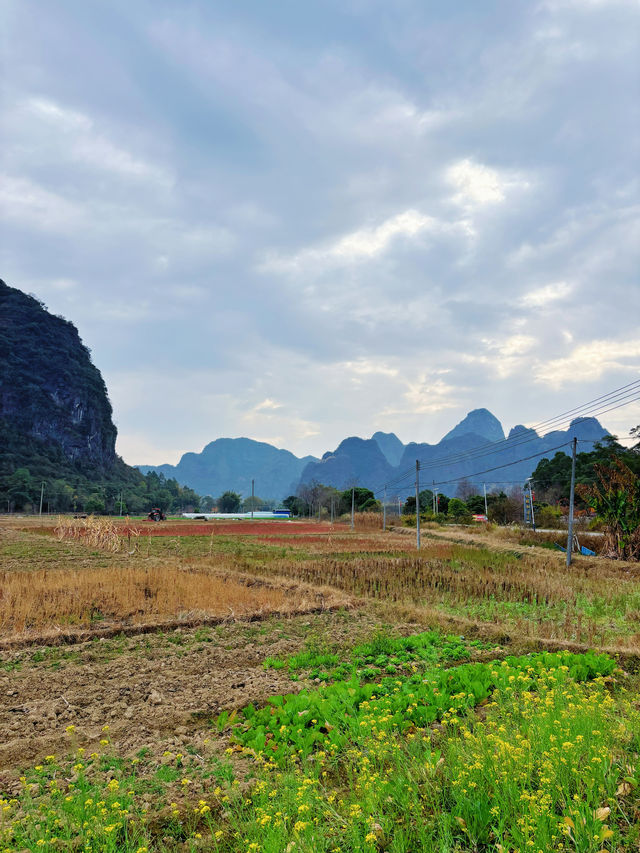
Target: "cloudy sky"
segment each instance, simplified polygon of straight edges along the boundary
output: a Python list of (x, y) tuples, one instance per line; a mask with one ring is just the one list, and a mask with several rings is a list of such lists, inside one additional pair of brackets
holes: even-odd
[[(436, 441), (471, 408), (486, 406), (506, 425), (540, 422), (640, 376), (639, 194), (640, 14), (637, 0), (252, 0), (2, 0), (1, 277), (74, 322), (107, 382), (119, 431), (118, 450), (130, 464), (171, 462), (217, 437), (245, 435), (284, 446), (299, 454), (331, 450), (344, 436), (394, 430), (402, 440)], [(640, 420), (640, 403), (602, 417), (605, 425), (623, 435)]]

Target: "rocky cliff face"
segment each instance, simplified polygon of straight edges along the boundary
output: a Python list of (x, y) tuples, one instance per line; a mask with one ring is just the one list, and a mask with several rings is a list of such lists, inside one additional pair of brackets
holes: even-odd
[(334, 452), (325, 454), (321, 461), (314, 460), (305, 467), (300, 479), (300, 483), (311, 483), (315, 481), (341, 490), (354, 485), (363, 485), (367, 487), (384, 481), (390, 477), (393, 467), (389, 464), (378, 443), (372, 439), (367, 440), (356, 437), (351, 437), (342, 441)]
[(504, 439), (504, 434), (502, 426), (497, 418), (485, 408), (481, 408), (473, 410), (466, 415), (464, 419), (445, 435), (441, 441), (447, 441), (471, 434), (475, 435), (488, 441), (499, 441)]
[(40, 452), (60, 456), (79, 467), (86, 467), (98, 471), (110, 469), (116, 463), (115, 444), (117, 431), (112, 419), (112, 410), (100, 371), (92, 364), (89, 351), (83, 344), (75, 327), (65, 319), (51, 315), (38, 300), (0, 282), (0, 436), (3, 446), (11, 449), (11, 460), (4, 459), (2, 468), (28, 466), (28, 455), (33, 452), (34, 440)]
[(399, 464), (401, 458), (404, 450), (404, 446), (398, 437), (393, 433), (386, 433), (379, 431), (372, 435), (372, 440), (376, 441), (380, 449), (389, 463), (394, 466)]

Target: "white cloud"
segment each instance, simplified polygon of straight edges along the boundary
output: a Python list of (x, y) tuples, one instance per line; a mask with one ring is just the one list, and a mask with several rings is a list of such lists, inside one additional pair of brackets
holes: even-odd
[(606, 340), (593, 340), (575, 347), (568, 356), (544, 362), (540, 360), (534, 366), (533, 373), (537, 382), (546, 383), (557, 388), (568, 383), (577, 382), (588, 383), (608, 372), (626, 372), (631, 371), (640, 372), (640, 339), (631, 339), (626, 341)]
[(270, 398), (266, 398), (255, 406), (253, 410), (254, 412), (267, 411), (273, 411), (282, 408), (282, 404)]
[(465, 207), (472, 207), (503, 202), (508, 191), (515, 188), (524, 189), (529, 188), (530, 184), (523, 176), (503, 172), (475, 162), (470, 159), (465, 159), (455, 163), (448, 168), (445, 175), (446, 179), (457, 191), (453, 198), (457, 203)]
[(530, 351), (536, 344), (536, 339), (531, 336), (525, 335), (513, 335), (501, 340), (483, 338), (482, 342), (488, 350), (496, 353), (499, 358), (511, 358), (515, 356), (523, 355)]
[(526, 308), (541, 308), (545, 307), (550, 303), (562, 300), (571, 294), (573, 287), (571, 284), (565, 281), (560, 281), (549, 284), (525, 294), (520, 300), (520, 304)]
[(415, 384), (411, 385), (404, 395), (410, 406), (413, 413), (425, 414), (437, 412), (458, 405), (456, 396), (459, 390), (441, 380), (419, 380)]
[(384, 376), (394, 378), (400, 374), (398, 369), (376, 361), (373, 359), (360, 359), (356, 361), (347, 361), (336, 364), (336, 369), (354, 374), (358, 377), (373, 375)]
[[(529, 335), (514, 334), (501, 339), (497, 338), (482, 338), (481, 342), (486, 351), (477, 353), (464, 353), (459, 357), (463, 364), (486, 366), (493, 373), (503, 380), (519, 372), (529, 362), (530, 356), (528, 355), (537, 342), (535, 338)], [(515, 327), (521, 326), (520, 317), (511, 323)]]
[(409, 209), (386, 220), (378, 226), (371, 228), (363, 228), (349, 233), (323, 248), (304, 249), (292, 256), (280, 256), (276, 254), (267, 257), (261, 266), (261, 270), (294, 273), (306, 268), (322, 268), (345, 265), (369, 260), (385, 252), (396, 238), (404, 237), (412, 239), (427, 231), (433, 231), (438, 225), (437, 220), (414, 209)]

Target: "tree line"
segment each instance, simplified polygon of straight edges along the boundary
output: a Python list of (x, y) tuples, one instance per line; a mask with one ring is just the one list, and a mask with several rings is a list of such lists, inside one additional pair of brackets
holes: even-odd
[(19, 468), (0, 482), (0, 509), (7, 512), (39, 512), (41, 495), (43, 513), (55, 513), (80, 512), (94, 514), (128, 514), (135, 515), (148, 512), (156, 506), (168, 513), (200, 510), (201, 497), (192, 489), (181, 485), (174, 479), (167, 479), (164, 475), (153, 472), (143, 475), (139, 472), (124, 478), (98, 483), (79, 478), (74, 482), (61, 478), (42, 479), (33, 475), (28, 468)]

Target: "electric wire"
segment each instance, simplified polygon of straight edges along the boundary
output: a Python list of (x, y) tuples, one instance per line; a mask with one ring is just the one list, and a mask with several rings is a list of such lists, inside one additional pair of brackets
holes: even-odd
[[(418, 460), (421, 464), (421, 471), (445, 465), (454, 464), (459, 461), (468, 460), (499, 452), (508, 445), (509, 449), (515, 448), (523, 444), (543, 438), (553, 432), (559, 431), (557, 426), (553, 430), (541, 436), (537, 434), (532, 435), (528, 433), (520, 438), (512, 437), (496, 442), (488, 442), (469, 451), (432, 458), (428, 460)], [(591, 413), (602, 415), (640, 399), (640, 395), (611, 407)], [(388, 482), (387, 485), (392, 485), (397, 482), (412, 474), (414, 469), (412, 468), (407, 470)]]
[[(424, 471), (464, 461), (469, 461), (499, 452), (507, 447), (511, 449), (545, 437), (551, 433), (559, 431), (561, 424), (556, 424), (553, 429), (541, 436), (536, 433), (532, 436), (528, 431), (526, 436), (522, 436), (521, 440), (515, 441), (509, 437), (497, 442), (488, 442), (470, 451), (435, 458), (428, 460), (417, 460), (420, 464), (420, 470)], [(576, 407), (564, 414), (570, 414), (586, 408), (588, 410), (582, 416), (602, 415), (640, 400), (640, 396), (634, 396), (640, 389), (640, 379), (589, 402), (582, 407)], [(386, 488), (397, 486), (415, 473), (413, 467), (399, 474), (375, 490), (373, 494), (378, 494)], [(544, 450), (525, 459), (515, 460), (498, 467), (507, 467), (528, 459), (542, 456), (555, 448), (545, 448)], [(476, 475), (470, 474), (442, 483), (455, 482)], [(558, 420), (562, 415), (539, 422), (549, 424)], [(597, 403), (595, 411), (588, 409)], [(618, 404), (612, 406), (608, 404), (614, 402)], [(589, 441), (587, 438), (580, 441)], [(574, 417), (570, 421), (578, 419)]]

